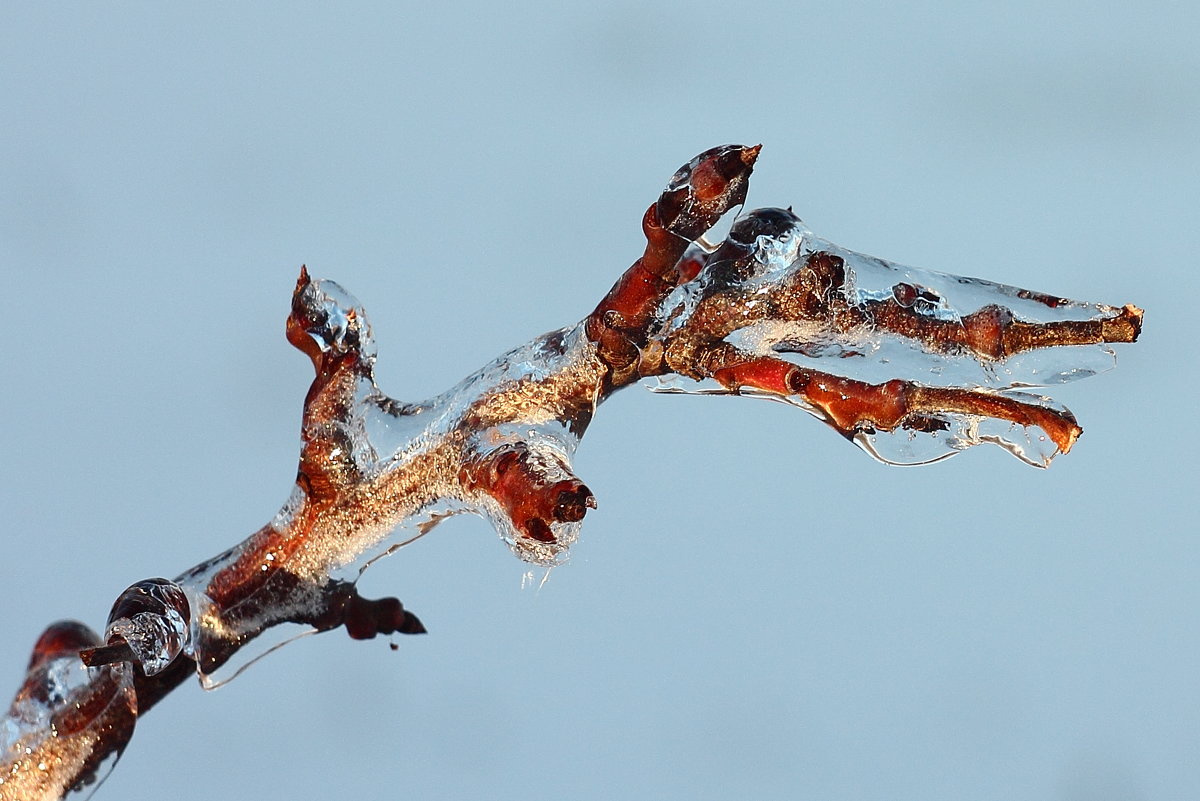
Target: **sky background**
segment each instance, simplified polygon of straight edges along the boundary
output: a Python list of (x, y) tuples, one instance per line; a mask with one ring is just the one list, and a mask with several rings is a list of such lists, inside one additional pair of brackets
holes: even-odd
[(187, 684), (140, 721), (129, 751), (97, 798), (292, 798), (1033, 799), (1136, 801), (1200, 795), (1200, 603), (1197, 498), (1197, 188), (1200, 184), (1200, 17), (1185, 3), (642, 4), (118, 5), (8, 2), (0, 16), (0, 252), (4, 329), (0, 479), (0, 676), (15, 692), (34, 640), (49, 621), (73, 616), (101, 629), (112, 601), (132, 581), (179, 571), (234, 544), (267, 521), (287, 497), (296, 466), (299, 413), (312, 368), (282, 337), (298, 266), (343, 283), (369, 310), (379, 346), (378, 383), (394, 397), (416, 400), (439, 392), (511, 346), (583, 317), (641, 250), (640, 216), (676, 167), (721, 142), (763, 143), (749, 205), (792, 205), (817, 234), (880, 258), (1147, 310), (1143, 342), (1119, 348), (1119, 369), (1058, 391), (1086, 428), (1076, 449), (1043, 472), (985, 446), (929, 468), (885, 468), (806, 415), (779, 404), (623, 392), (603, 406), (576, 456), (577, 471), (599, 498), (570, 561), (540, 589), (522, 587), (523, 566), (479, 518), (456, 518), (364, 576), (364, 595), (397, 594), (432, 632), (390, 648), (331, 633), (292, 644), (213, 694)]

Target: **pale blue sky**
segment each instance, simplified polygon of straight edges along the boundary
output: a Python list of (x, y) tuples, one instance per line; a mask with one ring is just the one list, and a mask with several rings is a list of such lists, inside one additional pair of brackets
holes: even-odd
[(1043, 473), (989, 447), (925, 469), (884, 468), (805, 415), (773, 403), (621, 393), (601, 409), (577, 457), (577, 470), (599, 498), (573, 557), (540, 591), (520, 588), (524, 570), (481, 520), (456, 519), (366, 575), (365, 594), (397, 594), (432, 631), (389, 648), (329, 634), (291, 645), (216, 694), (186, 685), (141, 721), (129, 751), (98, 799), (170, 794), (170, 798), (807, 799), (1049, 799), (1107, 801), (1197, 797), (1200, 720), (1200, 537), (1195, 515), (1196, 271), (1200, 122), (1200, 18), (1183, 3), (1033, 3), (970, 8), (958, 3), (559, 4), (191, 5), (8, 4), (0, 18), (0, 275), (6, 288), (0, 510), (7, 557), (0, 568), (0, 679), (13, 691), (41, 627), (63, 616), (101, 627), (113, 598), (135, 579), (174, 574), (256, 530), (289, 494), (309, 364), (284, 341), (282, 324), (299, 264), (355, 293), (373, 316), (382, 388), (403, 399), (430, 396), (531, 335), (580, 319), (640, 250), (639, 216), (681, 162), (727, 140), (765, 144), (749, 197), (751, 205), (792, 205), (818, 235), (890, 260), (1147, 310), (1144, 342), (1121, 349), (1118, 369), (1061, 391), (1086, 430), (1076, 450)]

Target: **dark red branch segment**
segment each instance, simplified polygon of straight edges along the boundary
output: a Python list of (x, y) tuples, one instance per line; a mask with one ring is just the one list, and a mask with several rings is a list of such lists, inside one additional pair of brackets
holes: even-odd
[(411, 634), (427, 634), (426, 628), (414, 614), (404, 608), (399, 599), (392, 597), (369, 599), (360, 596), (355, 585), (348, 582), (331, 582), (324, 591), (328, 607), (323, 615), (306, 621), (322, 632), (344, 625), (350, 637), (354, 639), (372, 639), (380, 634), (389, 635), (394, 633)]
[(730, 210), (744, 204), (749, 178), (761, 148), (729, 145), (711, 149), (698, 156), (678, 171), (658, 200), (649, 207), (643, 217), (642, 226), (647, 242), (643, 255), (626, 271), (587, 319), (586, 330), (588, 337), (598, 345), (600, 358), (611, 367), (610, 391), (637, 379), (643, 349), (647, 345), (649, 325), (663, 298), (683, 280), (688, 280), (687, 272), (681, 275), (676, 268), (688, 247)]
[(767, 357), (738, 362), (713, 370), (712, 377), (733, 392), (746, 387), (781, 396), (794, 396), (821, 413), (826, 422), (848, 438), (864, 430), (928, 429), (930, 419), (945, 414), (973, 415), (1009, 421), (1016, 424), (1042, 428), (1063, 454), (1069, 452), (1082, 430), (1071, 413), (1020, 401), (991, 392), (944, 387), (930, 387), (903, 380), (872, 384), (823, 372), (801, 368), (782, 360)]
[(958, 320), (945, 320), (917, 313), (908, 299), (920, 291), (911, 285), (901, 283), (893, 287), (894, 298), (883, 301), (870, 301), (859, 307), (847, 307), (838, 326), (843, 329), (868, 323), (879, 328), (922, 343), (934, 350), (946, 352), (964, 348), (987, 360), (999, 361), (1016, 354), (1048, 347), (1133, 342), (1140, 336), (1143, 312), (1135, 306), (1125, 305), (1115, 317), (1087, 320), (1071, 320), (1031, 323), (1015, 319), (1011, 310), (999, 305), (988, 305)]
[(573, 523), (582, 520), (587, 510), (596, 508), (596, 501), (590, 490), (562, 463), (553, 463), (543, 455), (534, 453), (522, 443), (498, 448), (463, 467), (461, 480), (468, 489), (482, 491), (498, 503), (523, 537), (546, 543), (557, 542), (552, 526), (557, 523)]

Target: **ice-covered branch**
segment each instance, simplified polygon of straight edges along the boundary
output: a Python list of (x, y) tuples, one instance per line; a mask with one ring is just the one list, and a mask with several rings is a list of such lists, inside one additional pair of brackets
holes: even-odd
[(193, 673), (208, 687), (221, 683), (274, 643), (289, 624), (322, 631), (344, 626), (352, 638), (425, 631), (397, 599), (368, 600), (358, 595), (354, 581), (369, 562), (424, 534), (446, 516), (470, 511), (490, 519), (514, 553), (527, 562), (548, 566), (563, 561), (596, 498), (572, 469), (571, 458), (598, 405), (613, 392), (642, 380), (658, 391), (756, 395), (800, 406), (886, 462), (917, 463), (939, 459), (981, 442), (993, 442), (1038, 467), (1071, 448), (1082, 431), (1070, 412), (1042, 396), (1012, 390), (1069, 381), (1112, 366), (1112, 342), (1133, 342), (1140, 332), (1141, 310), (1077, 302), (992, 283), (908, 268), (848, 251), (814, 236), (789, 209), (758, 209), (737, 220), (725, 241), (711, 246), (703, 237), (722, 217), (743, 204), (759, 147), (724, 146), (708, 151), (681, 168), (642, 218), (646, 249), (587, 318), (508, 352), (438, 397), (412, 403), (389, 398), (374, 383), (375, 346), (364, 308), (337, 284), (300, 273), (287, 322), (287, 339), (313, 361), (315, 377), (304, 404), (299, 471), (290, 499), (272, 521), (240, 544), (174, 578), (139, 581), (117, 597), (102, 638), (78, 622), (56, 622), (42, 635), (0, 735), (0, 799), (51, 799), (94, 786), (128, 743), (138, 717)]

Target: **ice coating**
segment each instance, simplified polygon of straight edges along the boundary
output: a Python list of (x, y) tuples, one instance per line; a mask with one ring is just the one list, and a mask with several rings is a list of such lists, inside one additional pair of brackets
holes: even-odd
[[(297, 347), (308, 354), (313, 347), (322, 354), (358, 352), (364, 359), (374, 361), (375, 350), (370, 326), (362, 307), (354, 297), (333, 280), (309, 280), (304, 288), (303, 316), (289, 318), (288, 337)], [(302, 280), (307, 279), (307, 270), (302, 268)]]
[(131, 668), (127, 663), (88, 668), (78, 658), (79, 649), (99, 644), (99, 638), (87, 627), (72, 621), (61, 621), (50, 626), (39, 639), (24, 682), (13, 701), (0, 729), (0, 799), (7, 801), (35, 801), (61, 798), (73, 790), (90, 795), (112, 768), (132, 734), (138, 709)]
[(206, 683), (220, 683), (215, 671), (234, 672), (275, 643), (267, 640), (248, 650), (240, 647), (269, 628), (290, 621), (320, 627), (329, 625), (329, 590), (335, 581), (353, 582), (362, 566), (389, 548), (392, 540), (419, 536), (448, 515), (469, 512), (486, 516), (518, 557), (537, 565), (559, 564), (577, 537), (583, 512), (595, 505), (590, 493), (571, 473), (570, 459), (595, 409), (603, 367), (580, 325), (545, 334), (493, 361), (441, 395), (415, 404), (398, 401), (381, 392), (373, 377), (374, 351), (357, 349), (370, 343), (367, 315), (353, 297), (329, 281), (310, 281), (305, 273), (298, 286), (288, 327), (289, 339), (313, 358), (317, 373), (302, 425), (301, 471), (291, 497), (273, 521), (237, 547), (177, 578), (197, 610), (191, 622), (192, 654)]
[[(1089, 376), (1114, 367), (1116, 355), (1107, 343), (1052, 347), (995, 358), (971, 351), (962, 318), (1002, 303), (1016, 320), (1026, 323), (1113, 319), (1123, 311), (1113, 306), (1064, 299), (992, 282), (904, 266), (855, 252), (816, 237), (796, 218), (795, 223), (774, 235), (757, 235), (753, 244), (752, 266), (739, 281), (750, 307), (771, 301), (765, 295), (782, 284), (802, 285), (818, 277), (804, 274), (814, 253), (832, 254), (844, 260), (844, 281), (831, 289), (845, 301), (845, 316), (756, 317), (728, 334), (726, 340), (746, 352), (762, 355), (784, 352), (793, 363), (826, 364), (831, 357), (846, 360), (838, 369), (868, 381), (888, 380), (901, 373), (944, 386), (985, 386), (996, 388), (1049, 386)], [(911, 308), (913, 315), (959, 329), (956, 339), (941, 333), (941, 341), (921, 341), (885, 327), (872, 318), (876, 309), (889, 305)], [(662, 312), (668, 332), (680, 328), (724, 264), (714, 258), (696, 282), (683, 285), (663, 301)]]
[(115, 657), (130, 659), (140, 665), (146, 675), (153, 676), (166, 669), (185, 649), (190, 640), (191, 613), (186, 593), (176, 583), (160, 578), (142, 580), (128, 588), (114, 603), (106, 630), (104, 648), (85, 649), (81, 654), (85, 663), (91, 665), (108, 663)]
[(1053, 385), (1091, 375), (1114, 365), (1110, 341), (1132, 341), (1140, 329), (1140, 309), (1079, 302), (991, 282), (902, 266), (851, 251), (814, 236), (789, 210), (762, 208), (738, 222), (721, 248), (709, 257), (695, 280), (673, 289), (659, 306), (657, 326), (670, 372), (649, 384), (656, 391), (759, 395), (795, 405), (828, 422), (875, 457), (895, 465), (933, 462), (981, 442), (995, 443), (1032, 465), (1045, 467), (1056, 454), (1068, 450), (1080, 431), (1069, 411), (1043, 396), (1012, 392), (1014, 388)]
[[(1016, 320), (1029, 324), (1074, 321), (1097, 321), (1119, 317), (1122, 310), (1111, 306), (1053, 297), (997, 283), (905, 266), (850, 251), (804, 232), (809, 252), (824, 252), (842, 257), (847, 265), (847, 281), (844, 291), (849, 303), (863, 308), (893, 302), (925, 317), (949, 323), (959, 329), (961, 338), (967, 338), (962, 319), (1001, 303)], [(866, 325), (854, 331), (849, 342), (837, 342), (843, 353), (856, 352), (850, 361), (864, 361), (861, 368), (855, 365), (856, 374), (867, 380), (880, 380), (900, 374), (918, 376), (938, 385), (984, 386), (998, 389), (1055, 385), (1100, 373), (1115, 367), (1115, 353), (1109, 344), (1067, 345), (1023, 351), (995, 358), (952, 343), (943, 343), (942, 348), (898, 336), (894, 332), (870, 323), (868, 311)], [(790, 352), (798, 364), (811, 357), (803, 347), (791, 351), (786, 336), (774, 344), (777, 350)]]
[(29, 672), (4, 724), (0, 770), (0, 799), (55, 798), (94, 781), (125, 747), (137, 717), (196, 672), (205, 688), (219, 686), (251, 662), (297, 636), (343, 627), (352, 639), (425, 632), (422, 623), (395, 598), (367, 599), (358, 594), (356, 579), (372, 562), (423, 536), (448, 515), (473, 512), (490, 520), (508, 547), (525, 562), (549, 568), (563, 562), (596, 498), (573, 471), (571, 459), (599, 404), (613, 392), (642, 380), (663, 391), (750, 395), (799, 406), (879, 458), (896, 463), (930, 462), (982, 442), (992, 442), (1036, 466), (1071, 448), (1082, 430), (1071, 413), (1047, 398), (1014, 390), (1072, 380), (1111, 366), (1109, 343), (1137, 340), (1141, 310), (1083, 303), (997, 284), (893, 265), (816, 239), (788, 209), (758, 209), (737, 220), (719, 246), (702, 237), (743, 202), (760, 147), (725, 145), (702, 153), (679, 170), (641, 219), (646, 249), (584, 320), (517, 346), (434, 398), (410, 403), (388, 397), (374, 382), (376, 350), (365, 308), (340, 285), (300, 272), (287, 321), (287, 340), (309, 357), (316, 373), (304, 402), (297, 482), (277, 515), (244, 541), (171, 579), (138, 581), (116, 599), (103, 640), (77, 622), (53, 624), (35, 647)]

